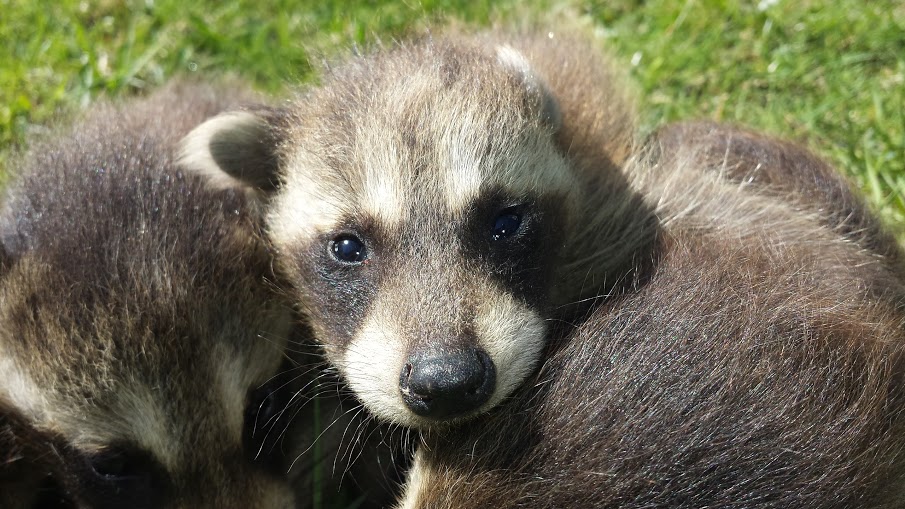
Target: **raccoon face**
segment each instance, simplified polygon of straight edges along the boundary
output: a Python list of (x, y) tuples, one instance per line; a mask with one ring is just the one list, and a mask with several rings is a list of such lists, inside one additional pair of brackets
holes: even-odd
[[(0, 456), (6, 455), (5, 444), (22, 451), (0, 465), (0, 506), (41, 506), (55, 502), (91, 508), (293, 507), (294, 499), (278, 438), (283, 429), (273, 423), (291, 396), (280, 381), (291, 313), (266, 281), (272, 279), (271, 254), (260, 237), (252, 203), (233, 190), (211, 193), (198, 180), (175, 172), (163, 174), (150, 142), (131, 151), (128, 138), (111, 141), (113, 156), (103, 153), (103, 144), (69, 143), (65, 138), (45, 152), (66, 164), (31, 164), (9, 188), (0, 212)], [(33, 489), (6, 498), (6, 472), (17, 468), (36, 479)], [(105, 136), (116, 120), (102, 116)]]
[(482, 195), (461, 212), (412, 210), (410, 215), (399, 227), (387, 228), (370, 216), (351, 217), (336, 228), (317, 233), (310, 239), (293, 243), (292, 271), (301, 294), (308, 296), (305, 307), (324, 341), (329, 355), (342, 370), (353, 389), (380, 415), (397, 421), (410, 413), (407, 424), (455, 419), (495, 405), (521, 382), (534, 367), (547, 330), (543, 319), (555, 254), (558, 210), (555, 203), (535, 197), (512, 198), (496, 191)]
[[(292, 394), (282, 387), (285, 380), (269, 381), (285, 370), (281, 365), (288, 325), (288, 314), (261, 290), (224, 296), (234, 290), (206, 286), (213, 295), (185, 294), (192, 284), (164, 268), (155, 275), (164, 292), (133, 286), (124, 295), (108, 287), (94, 291), (58, 274), (57, 267), (29, 258), (20, 260), (4, 278), (0, 295), (0, 317), (5, 329), (0, 344), (0, 411), (6, 420), (17, 415), (12, 434), (32, 435), (21, 462), (45, 462), (56, 496), (82, 507), (207, 507), (228, 506), (288, 508), (294, 503), (285, 475), (288, 468), (274, 439), (282, 429), (270, 429)], [(204, 285), (203, 274), (193, 282)]]
[(575, 201), (577, 180), (553, 141), (559, 123), (557, 105), (520, 54), (508, 46), (493, 48), (441, 44), (410, 47), (350, 63), (286, 109), (230, 113), (200, 126), (184, 140), (183, 164), (208, 175), (222, 186), (250, 185), (261, 191), (267, 204), (268, 234), (276, 248), (279, 267), (294, 284), (297, 298), (327, 354), (369, 410), (388, 420), (410, 426), (429, 426), (461, 419), (492, 408), (515, 389), (536, 367), (545, 341), (553, 281)]

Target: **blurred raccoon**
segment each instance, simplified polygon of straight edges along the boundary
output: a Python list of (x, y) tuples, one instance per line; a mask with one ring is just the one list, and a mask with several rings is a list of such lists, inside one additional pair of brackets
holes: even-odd
[(243, 507), (295, 508), (295, 496), (286, 474), (289, 458), (264, 439), (271, 421), (291, 397), (284, 372), (290, 309), (272, 288), (271, 253), (260, 234), (255, 203), (239, 191), (210, 191), (198, 178), (175, 167), (175, 143), (193, 127), (218, 112), (257, 99), (240, 87), (177, 83), (139, 101), (97, 105), (77, 126), (35, 145), (16, 170), (0, 209), (0, 506), (6, 508), (50, 507), (133, 508)]
[(652, 241), (655, 219), (618, 170), (631, 152), (634, 129), (632, 108), (618, 77), (591, 42), (551, 34), (504, 37), (453, 34), (400, 45), (356, 58), (328, 70), (320, 86), (305, 90), (283, 108), (222, 114), (197, 128), (184, 141), (183, 162), (221, 187), (258, 190), (266, 207), (268, 234), (277, 251), (277, 266), (294, 285), (295, 297), (330, 359), (369, 410), (387, 421), (415, 427), (443, 426), (479, 414), (501, 402), (536, 369), (552, 322), (573, 319), (625, 280), (637, 246)]
[(660, 218), (658, 241), (634, 273), (633, 287), (596, 309), (586, 322), (561, 339), (551, 340), (542, 370), (509, 400), (488, 415), (454, 429), (424, 432), (399, 508), (704, 508), (887, 508), (904, 506), (905, 440), (903, 413), (903, 295), (902, 251), (840, 177), (807, 150), (750, 132), (704, 123), (688, 123), (665, 127), (627, 168), (635, 185), (655, 207)]

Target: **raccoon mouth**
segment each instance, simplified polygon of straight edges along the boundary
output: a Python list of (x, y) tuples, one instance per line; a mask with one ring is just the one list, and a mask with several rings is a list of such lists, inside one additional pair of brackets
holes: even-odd
[(407, 408), (417, 415), (433, 420), (447, 420), (462, 416), (479, 408), (490, 399), (496, 387), (496, 369), (493, 362), (487, 353), (478, 348), (468, 348), (459, 350), (430, 355), (414, 354), (402, 368), (399, 380), (400, 393)]

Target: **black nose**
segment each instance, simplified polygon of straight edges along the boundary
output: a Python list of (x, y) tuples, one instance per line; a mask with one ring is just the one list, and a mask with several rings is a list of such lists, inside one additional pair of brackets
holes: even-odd
[(491, 359), (483, 350), (472, 348), (449, 351), (438, 351), (425, 354), (415, 353), (403, 367), (400, 378), (400, 388), (403, 399), (410, 410), (419, 415), (435, 419), (444, 419), (464, 414), (479, 407), (489, 399), (495, 388), (495, 368)]

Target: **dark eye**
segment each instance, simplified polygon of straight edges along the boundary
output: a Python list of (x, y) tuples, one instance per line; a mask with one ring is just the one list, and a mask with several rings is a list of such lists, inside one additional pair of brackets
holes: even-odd
[(103, 509), (118, 507), (154, 507), (166, 497), (167, 486), (162, 469), (149, 453), (126, 444), (120, 445), (114, 444), (99, 453), (82, 456), (85, 466), (79, 474), (80, 496), (92, 507)]
[(500, 212), (493, 222), (492, 231), (492, 237), (494, 241), (500, 240), (514, 235), (518, 230), (522, 221), (521, 215), (517, 213), (514, 208), (507, 208)]
[(333, 239), (330, 243), (329, 249), (334, 258), (345, 263), (361, 263), (366, 259), (368, 254), (364, 244), (358, 237), (350, 234), (342, 234)]
[(132, 482), (140, 479), (148, 474), (144, 466), (144, 458), (137, 457), (133, 454), (113, 448), (92, 456), (88, 459), (89, 465), (96, 478), (105, 482), (112, 483)]

